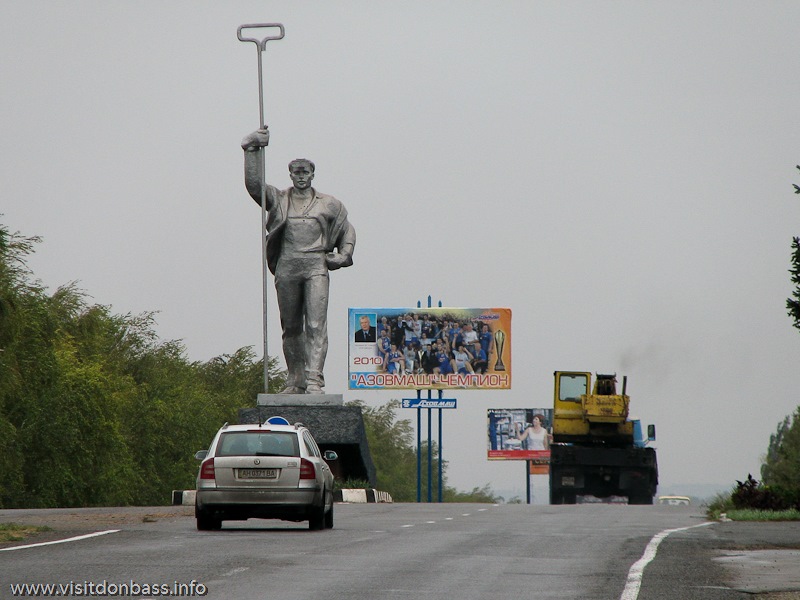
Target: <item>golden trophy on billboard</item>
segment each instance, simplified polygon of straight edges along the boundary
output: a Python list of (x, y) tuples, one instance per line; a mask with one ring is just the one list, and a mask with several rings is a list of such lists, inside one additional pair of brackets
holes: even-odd
[(495, 347), (496, 347), (497, 359), (494, 369), (496, 371), (505, 371), (506, 369), (502, 358), (506, 336), (505, 332), (501, 329), (499, 329), (494, 333)]

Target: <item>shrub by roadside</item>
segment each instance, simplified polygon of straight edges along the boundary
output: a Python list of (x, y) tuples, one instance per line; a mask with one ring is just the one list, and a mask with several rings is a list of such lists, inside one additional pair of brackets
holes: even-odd
[(732, 492), (719, 494), (707, 505), (707, 516), (713, 520), (728, 519), (742, 521), (791, 521), (800, 520), (800, 499), (786, 490), (777, 487), (767, 486), (756, 480), (749, 473), (746, 481), (738, 481)]

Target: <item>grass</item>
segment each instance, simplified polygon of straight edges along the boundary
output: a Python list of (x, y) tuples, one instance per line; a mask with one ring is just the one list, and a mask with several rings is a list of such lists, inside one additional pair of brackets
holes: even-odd
[(800, 521), (800, 511), (792, 509), (791, 510), (775, 511), (748, 509), (735, 509), (724, 513), (728, 519), (735, 521), (768, 522), (769, 521)]
[(47, 531), (51, 531), (51, 528), (44, 526), (39, 526), (25, 525), (13, 523), (0, 524), (0, 543), (5, 542), (12, 542), (21, 541), (34, 534)]
[(706, 506), (706, 516), (712, 520), (720, 520), (724, 517), (734, 521), (766, 522), (785, 521), (800, 521), (800, 511), (795, 509), (774, 511), (769, 510), (747, 509), (739, 509), (735, 508), (731, 496), (731, 491), (727, 493), (718, 493)]
[(349, 478), (342, 482), (337, 479), (334, 483), (334, 489), (369, 489), (372, 487), (369, 482), (370, 481), (359, 479)]

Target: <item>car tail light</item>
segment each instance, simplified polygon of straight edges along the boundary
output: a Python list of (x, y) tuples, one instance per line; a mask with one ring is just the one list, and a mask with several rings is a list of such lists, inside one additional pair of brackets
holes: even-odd
[(302, 457), (300, 468), (300, 479), (316, 479), (315, 467), (313, 463), (306, 459)]
[(214, 458), (212, 457), (203, 461), (201, 465), (200, 472), (200, 479), (209, 480), (214, 480), (215, 478)]

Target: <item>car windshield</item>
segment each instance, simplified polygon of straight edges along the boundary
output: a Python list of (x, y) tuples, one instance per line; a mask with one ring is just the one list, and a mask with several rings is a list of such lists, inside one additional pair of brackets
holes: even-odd
[(229, 432), (222, 435), (218, 444), (216, 456), (292, 456), (296, 457), (300, 456), (298, 440), (298, 436), (291, 432), (270, 432), (247, 431), (243, 432)]

